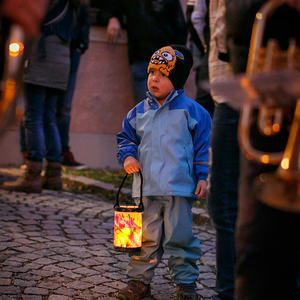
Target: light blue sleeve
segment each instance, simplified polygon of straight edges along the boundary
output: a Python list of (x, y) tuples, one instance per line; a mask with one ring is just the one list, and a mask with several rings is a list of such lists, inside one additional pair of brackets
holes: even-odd
[(136, 158), (137, 159), (139, 140), (136, 134), (135, 124), (136, 112), (136, 107), (129, 112), (127, 116), (124, 120), (123, 122), (122, 131), (116, 135), (118, 147), (117, 156), (119, 163), (123, 165), (124, 161), (127, 156), (132, 156)]

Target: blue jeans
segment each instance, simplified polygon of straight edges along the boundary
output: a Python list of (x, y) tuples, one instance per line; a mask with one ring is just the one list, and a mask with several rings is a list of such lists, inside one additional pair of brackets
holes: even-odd
[(133, 89), (134, 91), (135, 102), (136, 104), (146, 98), (146, 92), (148, 91), (147, 84), (148, 74), (147, 70), (149, 62), (144, 62), (136, 62), (131, 64), (131, 69), (132, 77), (134, 85)]
[(61, 140), (62, 152), (69, 151), (69, 131), (71, 119), (71, 114), (72, 102), (76, 83), (77, 73), (79, 66), (81, 54), (75, 49), (71, 49), (70, 54), (71, 61), (69, 79), (67, 89), (68, 90), (60, 92), (58, 99), (57, 105), (57, 109), (56, 120)]
[(60, 139), (56, 124), (56, 108), (59, 90), (30, 84), (26, 84), (25, 87), (25, 121), (24, 119), (26, 145), (28, 153), (27, 159), (33, 161), (40, 162), (45, 158), (49, 161), (56, 162), (60, 162), (61, 148)]
[(214, 111), (211, 140), (212, 156), (212, 160), (210, 190), (208, 196), (208, 205), (209, 213), (216, 229), (216, 262), (217, 270), (216, 285), (217, 297), (214, 299), (233, 299), (234, 291), (234, 271), (236, 259), (235, 242), (235, 227), (237, 215), (239, 167), (239, 148), (237, 138), (237, 130), (239, 113), (225, 104), (217, 104)]

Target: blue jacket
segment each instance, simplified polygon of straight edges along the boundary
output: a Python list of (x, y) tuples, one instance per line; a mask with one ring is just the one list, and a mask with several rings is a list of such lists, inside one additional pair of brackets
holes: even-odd
[[(143, 176), (144, 180), (143, 193), (146, 196), (163, 196), (167, 195), (178, 196), (194, 197), (194, 191), (198, 180), (207, 178), (208, 172), (209, 146), (211, 123), (211, 119), (209, 113), (200, 105), (192, 99), (186, 96), (184, 90), (173, 90), (167, 98), (161, 107), (158, 101), (148, 92), (148, 97), (133, 108), (128, 114), (123, 123), (123, 130), (117, 135), (118, 149), (118, 160), (122, 164), (127, 156), (133, 156), (140, 162), (143, 168)], [(133, 197), (139, 197), (139, 176), (135, 173), (133, 185)]]

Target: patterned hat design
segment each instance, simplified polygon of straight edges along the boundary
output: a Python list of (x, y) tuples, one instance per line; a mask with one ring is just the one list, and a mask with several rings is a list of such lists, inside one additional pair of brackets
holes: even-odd
[(148, 74), (152, 68), (158, 70), (170, 79), (175, 89), (181, 89), (186, 81), (190, 72), (193, 62), (192, 54), (187, 48), (181, 45), (169, 45), (161, 48), (154, 53), (151, 57), (148, 67)]

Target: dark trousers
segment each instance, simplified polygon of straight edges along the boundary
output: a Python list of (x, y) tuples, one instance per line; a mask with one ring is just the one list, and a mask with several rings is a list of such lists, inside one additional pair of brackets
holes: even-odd
[(72, 102), (76, 84), (77, 74), (78, 69), (80, 61), (81, 53), (75, 49), (71, 49), (70, 54), (70, 60), (71, 58), (70, 67), (70, 71), (68, 85), (66, 91), (61, 92), (59, 98), (58, 98), (56, 119), (57, 125), (59, 132), (61, 140), (62, 150), (64, 152), (70, 150), (69, 143), (69, 133), (71, 118), (71, 114)]
[(212, 130), (211, 142), (212, 154), (212, 162), (210, 184), (210, 188), (208, 198), (208, 203), (209, 213), (216, 229), (216, 260), (217, 270), (216, 287), (217, 295), (214, 299), (227, 299), (232, 300), (234, 293), (234, 271), (236, 259), (235, 248), (235, 227), (237, 214), (239, 167), (239, 148), (237, 138), (237, 130), (239, 113), (225, 104), (219, 104), (215, 106)]
[(257, 198), (253, 184), (256, 178), (262, 173), (275, 171), (276, 167), (266, 167), (250, 161), (243, 158), (241, 165), (241, 179), (239, 207), (237, 226), (237, 251), (238, 257), (236, 277), (236, 300), (264, 300), (268, 299), (277, 300), (281, 299), (291, 300), (300, 299), (298, 289), (298, 296), (296, 295), (297, 291), (297, 276), (299, 281), (300, 235), (300, 214), (286, 212), (272, 208), (261, 203)]
[(31, 84), (25, 84), (25, 119), (24, 123), (25, 129), (25, 144), (28, 152), (27, 159), (40, 162), (45, 158), (50, 161), (56, 162), (60, 162), (61, 150), (60, 136), (59, 135), (55, 120), (57, 100), (60, 91), (56, 89), (39, 86)]

